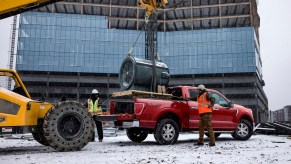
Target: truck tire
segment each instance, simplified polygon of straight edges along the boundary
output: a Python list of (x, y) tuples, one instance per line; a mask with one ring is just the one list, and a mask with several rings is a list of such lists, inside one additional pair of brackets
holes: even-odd
[(39, 119), (38, 122), (37, 126), (35, 126), (32, 132), (32, 135), (35, 140), (39, 143), (45, 146), (49, 146), (49, 144), (44, 135), (43, 124), (44, 120), (43, 122), (43, 119)]
[(155, 129), (154, 136), (157, 142), (162, 145), (167, 145), (175, 143), (177, 141), (179, 134), (179, 127), (177, 123), (174, 120), (170, 119), (163, 119), (158, 122), (156, 127)]
[(146, 139), (148, 135), (148, 132), (149, 131), (138, 128), (129, 128), (131, 129), (127, 129), (126, 132), (129, 139), (134, 142), (140, 143), (144, 141)]
[(253, 131), (251, 124), (251, 122), (245, 119), (241, 119), (238, 125), (238, 129), (236, 130), (231, 134), (234, 139), (238, 140), (242, 140), (244, 141), (249, 139), (252, 135), (252, 129)]
[(45, 137), (52, 148), (56, 149), (58, 151), (74, 151), (81, 150), (85, 146), (91, 141), (93, 134), (94, 130), (93, 129), (94, 126), (92, 116), (86, 110), (84, 106), (77, 102), (65, 101), (67, 102), (62, 102), (57, 105), (47, 112), (46, 116), (45, 116), (43, 128), (44, 128)]
[[(214, 133), (214, 137), (217, 138), (222, 134), (220, 133)], [(205, 133), (205, 135), (209, 138), (210, 138), (209, 133)]]

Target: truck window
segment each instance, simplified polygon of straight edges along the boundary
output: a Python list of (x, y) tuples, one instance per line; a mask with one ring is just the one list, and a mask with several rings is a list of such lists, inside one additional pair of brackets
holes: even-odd
[(215, 100), (215, 104), (218, 104), (224, 107), (227, 107), (228, 105), (228, 104), (227, 100), (220, 95), (216, 93), (212, 92), (210, 92), (213, 98), (214, 96)]
[(198, 91), (195, 89), (189, 89), (189, 94), (190, 98), (193, 98), (193, 101), (197, 101)]
[(176, 88), (174, 89), (168, 89), (167, 92), (168, 94), (172, 94), (173, 96), (173, 100), (180, 100), (181, 98), (179, 97), (182, 97), (182, 90), (180, 88)]

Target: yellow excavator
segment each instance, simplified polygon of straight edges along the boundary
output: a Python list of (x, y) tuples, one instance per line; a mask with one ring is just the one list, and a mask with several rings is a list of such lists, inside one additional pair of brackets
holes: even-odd
[[(87, 111), (82, 103), (71, 101), (60, 102), (59, 104), (55, 105), (45, 102), (36, 100), (32, 100), (20, 77), (16, 71), (8, 69), (0, 69), (0, 77), (5, 77), (10, 79), (15, 84), (13, 90), (10, 90), (0, 87), (0, 127), (9, 127), (18, 126), (30, 128), (34, 139), (43, 145), (50, 146), (59, 151), (75, 151), (80, 150), (90, 142), (94, 133), (92, 116)], [(0, 0), (0, 19), (19, 14), (23, 12), (54, 3), (60, 0)], [(169, 0), (137, 0), (139, 6), (145, 9), (148, 17), (159, 8), (163, 7)]]

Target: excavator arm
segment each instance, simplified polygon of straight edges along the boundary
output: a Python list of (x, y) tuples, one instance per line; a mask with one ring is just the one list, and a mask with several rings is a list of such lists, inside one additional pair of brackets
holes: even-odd
[(45, 6), (56, 2), (61, 1), (62, 0), (0, 0), (0, 19), (2, 19), (15, 15), (19, 14), (23, 12), (29, 11), (33, 9)]
[[(33, 9), (45, 6), (50, 4), (55, 3), (62, 0), (0, 0), (0, 19), (2, 19), (15, 15), (19, 14), (23, 12), (29, 11)], [(146, 16), (148, 17), (159, 8), (165, 7), (163, 6), (168, 3), (168, 0), (137, 0), (139, 6), (145, 9), (146, 11)]]

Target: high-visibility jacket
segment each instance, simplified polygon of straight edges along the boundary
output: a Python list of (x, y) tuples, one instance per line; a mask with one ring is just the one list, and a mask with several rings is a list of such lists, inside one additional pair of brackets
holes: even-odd
[(207, 100), (207, 92), (205, 92), (197, 98), (198, 107), (198, 111), (199, 115), (203, 114), (204, 113), (211, 113), (212, 111), (212, 109), (207, 107), (211, 104), (211, 102)]
[(102, 110), (101, 106), (98, 106), (98, 103), (99, 99), (96, 99), (96, 100), (93, 105), (93, 100), (92, 99), (88, 99), (88, 112), (89, 112), (93, 115), (95, 115), (102, 114)]

